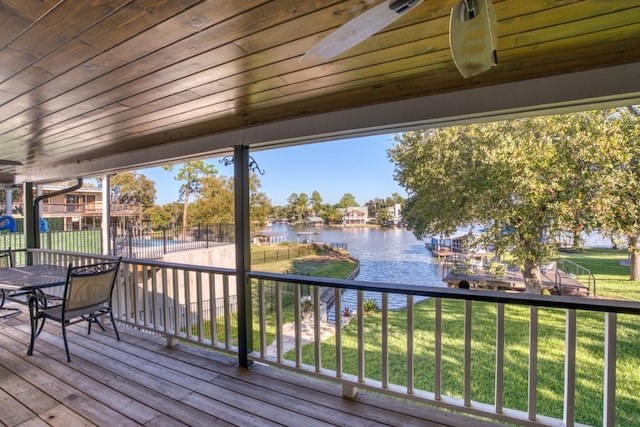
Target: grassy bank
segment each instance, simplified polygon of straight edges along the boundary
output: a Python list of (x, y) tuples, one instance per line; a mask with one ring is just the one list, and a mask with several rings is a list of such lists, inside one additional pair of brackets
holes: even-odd
[[(326, 277), (347, 279), (358, 266), (358, 261), (343, 251), (329, 249), (321, 247), (316, 247), (312, 254), (301, 257), (257, 264), (252, 266), (253, 270), (275, 273), (305, 275), (316, 277)], [(276, 301), (274, 284), (266, 284), (264, 292), (267, 327), (267, 342), (271, 342), (275, 337), (275, 307)], [(281, 297), (283, 324), (295, 321), (295, 303), (293, 297), (293, 286), (288, 284), (282, 284), (283, 290)], [(255, 283), (252, 287), (253, 307), (255, 312), (253, 318), (255, 323), (259, 319), (258, 287)], [(311, 294), (311, 286), (302, 286), (301, 291), (303, 297)], [(259, 348), (259, 335), (254, 333), (254, 348)], [(272, 247), (273, 251), (282, 250), (282, 245)], [(256, 323), (253, 330), (258, 331), (260, 326)], [(256, 249), (261, 251), (265, 250), (264, 246)]]
[[(604, 314), (579, 311), (578, 318), (576, 404), (577, 422), (592, 425), (602, 425)], [(539, 309), (539, 336), (537, 408), (540, 414), (561, 418), (563, 412), (565, 311), (556, 309)], [(621, 314), (618, 318), (617, 415), (617, 426), (640, 426), (640, 339), (640, 318)], [(528, 307), (508, 306), (505, 310), (505, 355), (504, 406), (526, 411), (527, 384), (529, 311)], [(472, 322), (472, 400), (494, 404), (496, 306), (488, 303), (474, 303)], [(626, 257), (626, 252), (602, 249), (590, 249), (580, 253), (563, 255), (592, 271), (596, 277), (599, 297), (640, 300), (640, 283), (629, 282), (629, 268), (619, 266), (619, 260)], [(442, 393), (462, 398), (463, 393), (464, 303), (457, 301), (443, 301), (443, 377)], [(426, 300), (414, 306), (414, 339), (415, 385), (417, 389), (433, 391), (434, 375), (434, 325), (435, 319), (434, 300)], [(390, 382), (406, 385), (406, 310), (398, 310), (389, 314)], [(365, 357), (366, 377), (380, 380), (382, 371), (380, 353), (381, 335), (381, 314), (368, 314), (365, 319)], [(342, 343), (344, 372), (356, 375), (358, 339), (356, 322), (351, 322), (343, 331)], [(335, 369), (335, 337), (322, 342), (322, 363), (326, 369)], [(311, 344), (303, 348), (304, 363), (314, 363), (314, 349)]]

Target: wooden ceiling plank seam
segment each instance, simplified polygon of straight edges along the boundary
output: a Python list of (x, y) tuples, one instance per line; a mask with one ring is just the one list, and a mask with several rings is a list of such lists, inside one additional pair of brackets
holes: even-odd
[(546, 43), (550, 41), (549, 34), (553, 35), (554, 39), (569, 38), (576, 36), (585, 36), (589, 34), (597, 34), (607, 30), (612, 30), (625, 27), (636, 22), (640, 19), (640, 8), (635, 8), (635, 15), (631, 15), (624, 11), (601, 16), (597, 18), (589, 18), (564, 24), (560, 24), (542, 29), (538, 29), (517, 34), (513, 36), (500, 38), (505, 44), (510, 45), (512, 44), (506, 40), (513, 40), (513, 47), (523, 47), (529, 45)]
[[(4, 83), (60, 48), (81, 33), (112, 14), (114, 10), (118, 9), (132, 0), (112, 0), (114, 1), (97, 6), (89, 2), (61, 2), (12, 41), (8, 46), (17, 54), (26, 53), (27, 61), (18, 61), (15, 54), (13, 56), (14, 71), (9, 77), (4, 79), (0, 84)], [(78, 8), (82, 8), (80, 14), (84, 16), (85, 20), (70, 21), (66, 18), (76, 15), (69, 11), (69, 7)], [(39, 49), (32, 49), (37, 45)], [(112, 3), (115, 8), (110, 8)]]
[(509, 17), (504, 17), (498, 14), (497, 10), (499, 36), (507, 36), (523, 32), (544, 29), (549, 29), (554, 27), (560, 23), (569, 24), (575, 24), (588, 18), (595, 18), (599, 19), (604, 16), (614, 13), (630, 13), (628, 12), (638, 13), (639, 6), (635, 0), (623, 0), (626, 4), (622, 5), (616, 2), (615, 8), (611, 6), (613, 2), (598, 2), (581, 0), (580, 2), (574, 2), (549, 9), (532, 11), (526, 15), (520, 14)]
[[(241, 87), (240, 89), (234, 86), (233, 90), (243, 90)], [(188, 108), (184, 105), (182, 105), (178, 107), (181, 108)], [(255, 94), (250, 94), (251, 96), (255, 96)], [(122, 125), (122, 122), (121, 122), (117, 125)], [(280, 85), (281, 86), (285, 85), (284, 84), (284, 83)], [(279, 76), (278, 78), (280, 78)], [(201, 102), (200, 100), (199, 102)], [(414, 59), (415, 61), (415, 58)]]
[[(113, 78), (112, 74), (107, 74), (109, 75), (106, 75), (109, 80), (112, 80)], [(77, 100), (74, 99), (74, 100), (69, 101), (71, 105), (73, 102), (73, 104), (77, 103)], [(113, 100), (114, 102), (118, 100)], [(154, 68), (149, 67), (152, 69)]]
[[(60, 82), (56, 80), (52, 82), (51, 80), (47, 83), (50, 83), (58, 89), (56, 90), (61, 90), (60, 88), (65, 86), (59, 84)], [(68, 80), (72, 82), (72, 84), (76, 85), (78, 81), (82, 81), (82, 79), (78, 79), (74, 78), (76, 76), (72, 76)], [(76, 70), (80, 69), (84, 71), (88, 68), (80, 66), (82, 67), (76, 67), (71, 70)], [(0, 124), (4, 124), (7, 120), (6, 117), (3, 121), (1, 117), (0, 118)], [(98, 55), (94, 55), (91, 59), (95, 59), (96, 56), (104, 54), (104, 52), (100, 52)], [(44, 91), (42, 85), (38, 88), (42, 91)], [(23, 123), (19, 125), (23, 125), (26, 123)], [(26, 96), (27, 95), (23, 95), (22, 97)], [(0, 108), (0, 112), (2, 111)], [(16, 115), (19, 114), (18, 112)]]
[[(36, 16), (31, 16), (31, 19), (27, 19), (28, 25), (27, 25), (14, 35), (6, 42), (2, 43), (0, 50), (4, 49), (10, 45), (13, 41), (17, 40), (20, 36), (26, 32), (40, 21), (63, 3), (63, 0), (54, 0), (50, 3), (43, 2), (42, 9), (36, 13)], [(12, 9), (14, 16), (20, 15), (19, 14), (20, 9), (19, 9), (10, 5), (4, 4), (3, 8), (8, 6)]]

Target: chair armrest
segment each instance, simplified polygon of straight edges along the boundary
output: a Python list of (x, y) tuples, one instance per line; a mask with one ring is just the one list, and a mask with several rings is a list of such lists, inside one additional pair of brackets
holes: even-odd
[(33, 294), (29, 297), (28, 304), (31, 317), (37, 314), (38, 310), (42, 308), (48, 308), (50, 302), (58, 301), (61, 305), (63, 298), (58, 296), (46, 294), (41, 294)]

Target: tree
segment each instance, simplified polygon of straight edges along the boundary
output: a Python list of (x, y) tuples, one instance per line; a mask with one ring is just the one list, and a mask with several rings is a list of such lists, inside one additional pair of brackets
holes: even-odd
[(630, 256), (630, 280), (639, 281), (640, 277), (640, 124), (640, 112), (637, 107), (629, 107), (625, 109), (618, 109), (610, 112), (600, 125), (608, 131), (608, 138), (596, 141), (601, 145), (600, 155), (593, 159), (594, 164), (591, 168), (598, 172), (596, 181), (592, 186), (597, 189), (597, 200), (595, 206), (603, 234), (607, 234), (613, 239), (620, 235), (626, 239)]
[(508, 248), (521, 268), (527, 292), (541, 293), (540, 265), (553, 257), (555, 249), (546, 237), (556, 235), (569, 224), (578, 224), (586, 231), (594, 224), (574, 215), (588, 211), (595, 201), (593, 187), (595, 169), (588, 166), (597, 153), (597, 148), (592, 142), (607, 138), (603, 128), (595, 125), (607, 115), (603, 113), (592, 112), (558, 116), (551, 116), (404, 133), (395, 137), (395, 145), (387, 152), (395, 165), (394, 177), (407, 191), (409, 195), (403, 214), (406, 223), (419, 239), (431, 234), (450, 234), (460, 227), (481, 224), (489, 229), (483, 236), (486, 243), (495, 245), (497, 249)]
[(189, 208), (189, 215), (192, 223), (204, 224), (215, 223), (234, 223), (234, 205), (233, 182), (231, 178), (224, 176), (212, 175), (201, 178), (200, 182), (201, 186), (200, 191), (201, 196), (196, 202), (191, 204)]
[(259, 227), (264, 227), (268, 220), (269, 213), (272, 209), (271, 201), (264, 192), (259, 191), (262, 185), (257, 173), (251, 173), (250, 176), (249, 186), (250, 190), (250, 216), (252, 225)]
[(387, 205), (383, 199), (379, 198), (374, 198), (376, 199), (371, 200), (364, 205), (368, 207), (368, 213), (369, 217), (374, 218), (378, 218), (379, 212), (384, 209)]
[(354, 195), (350, 193), (345, 193), (340, 200), (337, 205), (337, 207), (341, 208), (356, 207), (360, 206), (356, 200)]
[(342, 214), (338, 211), (336, 207), (329, 204), (324, 204), (322, 207), (322, 212), (321, 217), (325, 220), (330, 224), (335, 224), (340, 222), (342, 218)]
[[(196, 196), (199, 194), (201, 186), (200, 182), (200, 178), (217, 173), (216, 168), (212, 165), (206, 165), (203, 160), (193, 161), (185, 162), (182, 167), (178, 172), (174, 179), (178, 181), (184, 181), (180, 188), (180, 198), (184, 201), (183, 220), (183, 228), (186, 228), (187, 224), (187, 214), (190, 196), (192, 195)], [(168, 171), (174, 170), (172, 165), (166, 165), (162, 168)]]
[(314, 211), (316, 215), (320, 215), (322, 211), (322, 204), (323, 200), (319, 192), (314, 190), (311, 196), (311, 202), (312, 208)]
[(309, 201), (309, 197), (304, 193), (299, 194), (292, 193), (287, 200), (287, 211), (289, 212), (290, 216), (295, 218), (298, 223), (302, 222), (306, 213), (307, 213)]
[(139, 203), (143, 206), (150, 207), (155, 203), (156, 195), (155, 182), (150, 180), (144, 175), (128, 171), (130, 172), (121, 172), (114, 175), (110, 178), (110, 182), (111, 192), (116, 203), (126, 204), (131, 203)]

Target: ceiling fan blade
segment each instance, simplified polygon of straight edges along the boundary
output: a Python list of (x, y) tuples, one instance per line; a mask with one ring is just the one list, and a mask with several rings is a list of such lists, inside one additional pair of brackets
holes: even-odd
[(0, 159), (0, 166), (21, 166), (22, 164), (21, 162), (17, 161), (10, 160), (6, 160)]
[(382, 3), (366, 11), (344, 24), (328, 36), (315, 45), (299, 59), (300, 62), (313, 60), (328, 60), (357, 45), (393, 22), (422, 2), (424, 0), (390, 0)]
[(462, 0), (451, 9), (449, 34), (450, 40), (450, 49), (454, 63), (464, 78), (468, 78), (489, 70), (492, 66), (497, 65), (497, 34), (496, 30), (497, 20), (490, 0)]

